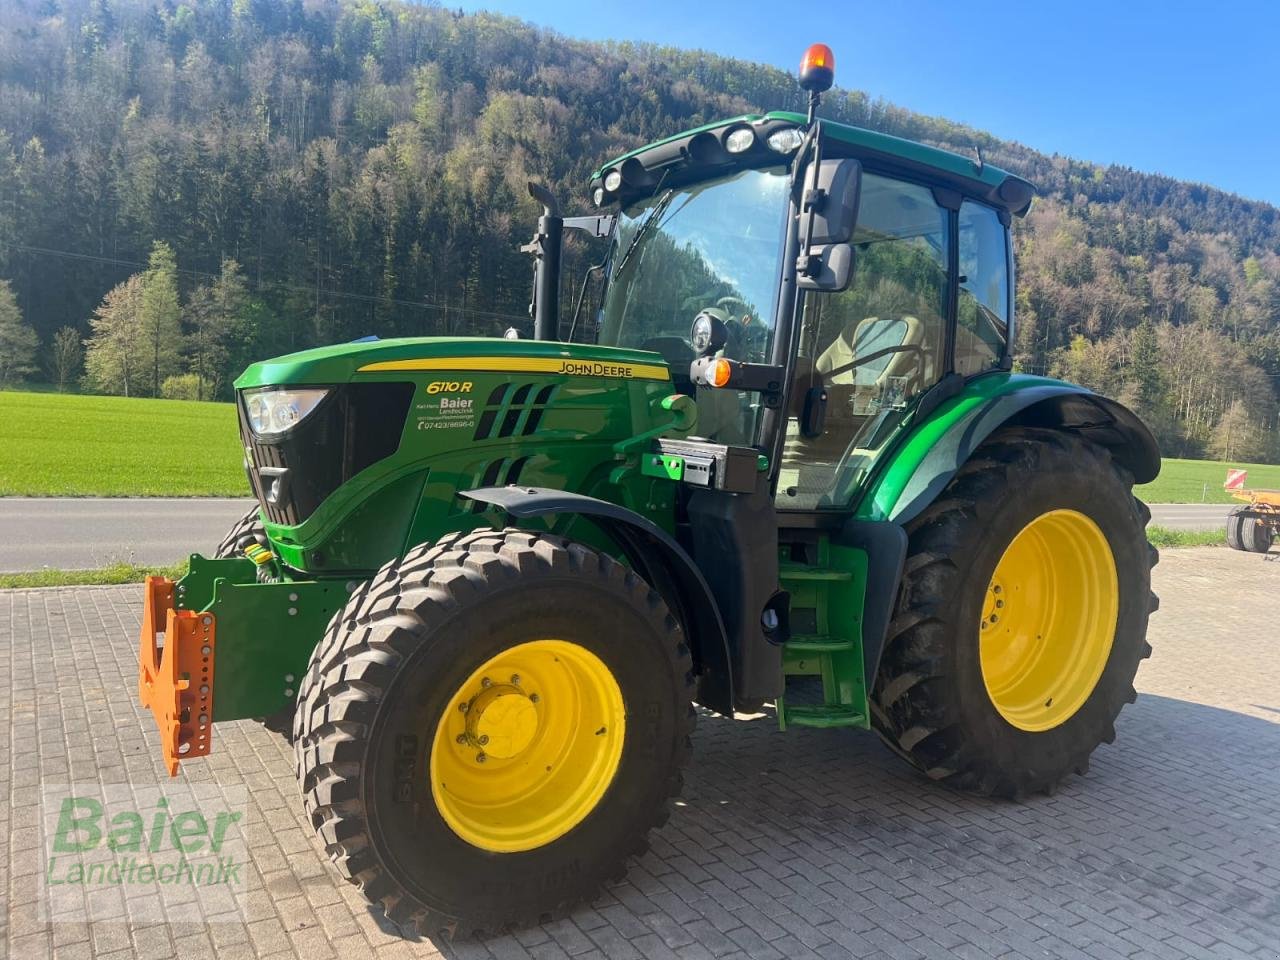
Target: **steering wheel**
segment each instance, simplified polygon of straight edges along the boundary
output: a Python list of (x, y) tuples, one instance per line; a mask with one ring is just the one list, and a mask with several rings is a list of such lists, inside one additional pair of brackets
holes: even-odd
[[(824, 387), (830, 386), (830, 378), (886, 356), (902, 353), (913, 353), (917, 355), (922, 364), (926, 352), (919, 344), (900, 344), (881, 349), (857, 358), (850, 362), (821, 375)], [(831, 495), (842, 493), (843, 481), (860, 435), (863, 431), (859, 430), (851, 439), (836, 464), (833, 476)]]

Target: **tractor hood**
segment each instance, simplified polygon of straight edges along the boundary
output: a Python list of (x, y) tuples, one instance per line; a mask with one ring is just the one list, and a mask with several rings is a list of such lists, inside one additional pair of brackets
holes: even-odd
[(237, 390), (270, 386), (343, 383), (368, 376), (433, 371), (557, 374), (571, 376), (668, 381), (671, 375), (660, 354), (639, 350), (544, 341), (464, 337), (440, 337), (357, 341), (298, 352), (251, 365), (234, 383)]

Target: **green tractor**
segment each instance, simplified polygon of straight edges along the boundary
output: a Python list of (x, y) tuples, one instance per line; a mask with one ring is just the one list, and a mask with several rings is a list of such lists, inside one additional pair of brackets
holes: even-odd
[[(371, 340), (315, 349), (252, 365), (236, 383), (245, 461), (258, 503), (210, 559), (194, 554), (181, 580), (149, 579), (142, 626), (140, 697), (157, 718), (167, 768), (210, 752), (215, 722), (259, 717), (290, 723), (305, 810), (336, 867), (393, 921), (432, 935), (472, 934), (540, 920), (593, 895), (666, 819), (690, 757), (696, 705), (728, 719), (772, 705), (779, 727), (868, 728), (925, 776), (962, 790), (1009, 798), (1051, 790), (1108, 741), (1145, 656), (1153, 551), (1132, 485), (1155, 478), (1161, 461), (1150, 431), (1125, 407), (1076, 385), (1011, 372), (1014, 290), (1010, 225), (1033, 201), (1029, 183), (981, 161), (814, 117), (820, 94), (832, 85), (831, 51), (815, 45), (801, 67), (810, 111), (733, 117), (650, 144), (604, 165), (590, 181), (599, 215), (564, 219), (546, 190), (536, 235), (533, 337)], [(566, 228), (607, 241), (597, 302), (559, 324), (560, 248)]]

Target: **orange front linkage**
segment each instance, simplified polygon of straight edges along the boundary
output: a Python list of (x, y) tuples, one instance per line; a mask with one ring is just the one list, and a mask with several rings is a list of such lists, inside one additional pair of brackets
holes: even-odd
[[(142, 704), (151, 710), (160, 731), (163, 757), (170, 776), (176, 776), (180, 760), (209, 754), (211, 745), (213, 672), (216, 624), (213, 614), (174, 609), (174, 582), (164, 577), (146, 577), (144, 607), (140, 637), (139, 697)], [(161, 631), (164, 638), (162, 647), (157, 644)]]

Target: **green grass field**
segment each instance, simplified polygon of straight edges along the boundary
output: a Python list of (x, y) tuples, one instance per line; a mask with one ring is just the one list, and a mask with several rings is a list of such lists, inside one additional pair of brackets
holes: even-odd
[(235, 409), (233, 404), (20, 392), (0, 392), (0, 496), (248, 496), (249, 488), (243, 469)]
[(1164, 459), (1160, 476), (1152, 483), (1135, 487), (1135, 494), (1148, 503), (1232, 503), (1236, 502), (1222, 487), (1228, 468), (1248, 469), (1246, 485), (1254, 489), (1280, 489), (1280, 465), (1171, 459)]

